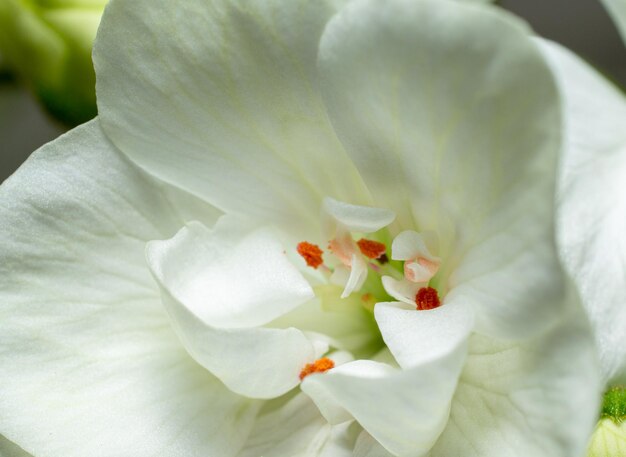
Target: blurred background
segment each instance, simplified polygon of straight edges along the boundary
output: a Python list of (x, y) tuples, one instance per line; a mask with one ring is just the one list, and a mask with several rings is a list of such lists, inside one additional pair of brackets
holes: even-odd
[[(626, 87), (626, 50), (615, 26), (598, 0), (500, 0), (500, 5), (527, 20), (538, 34), (567, 46), (592, 64), (622, 88)], [(54, 118), (43, 109), (33, 92), (38, 92), (40, 99), (45, 97), (32, 81), (29, 89), (25, 81), (16, 76), (16, 72), (8, 66), (6, 55), (4, 61), (0, 55), (0, 182), (13, 173), (32, 151), (61, 134), (83, 117), (91, 117), (90, 113), (83, 110), (76, 118), (66, 119), (64, 124)], [(64, 22), (75, 21), (81, 39), (89, 35), (102, 5), (107, 0), (90, 0), (90, 10), (74, 17), (62, 18)], [(11, 0), (0, 0), (0, 12), (10, 16), (17, 14), (10, 11)], [(0, 23), (5, 32), (0, 31), (0, 39), (9, 37), (10, 27)], [(62, 38), (71, 43), (77, 36), (69, 35)], [(76, 80), (70, 85), (76, 87)], [(26, 61), (27, 66), (33, 62)], [(48, 19), (55, 22), (53, 17)]]

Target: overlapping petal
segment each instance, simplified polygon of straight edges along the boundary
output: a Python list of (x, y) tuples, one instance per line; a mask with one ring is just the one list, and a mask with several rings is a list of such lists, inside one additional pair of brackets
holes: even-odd
[(375, 206), (388, 208), (397, 214), (396, 228), (438, 233), (443, 277), (449, 278), (443, 289), (460, 288), (477, 309), (477, 328), (484, 333), (507, 338), (523, 337), (551, 324), (559, 315), (559, 310), (543, 305), (563, 292), (552, 240), (553, 191), (559, 127), (558, 95), (550, 73), (522, 23), (505, 14), (480, 5), (442, 0), (395, 1), (385, 2), (358, 0), (347, 5), (331, 20), (322, 37), (318, 64), (322, 91), (333, 125), (371, 192)]
[(422, 311), (417, 311), (414, 305), (397, 302), (377, 304), (374, 311), (383, 338), (387, 346), (400, 366), (406, 369), (446, 356), (452, 351), (461, 346), (468, 337), (474, 326), (474, 322), (472, 309), (460, 303), (447, 301), (441, 306), (432, 310)]
[(330, 425), (320, 414), (316, 406), (306, 395), (300, 393), (282, 405), (272, 408), (272, 403), (268, 403), (268, 411), (260, 415), (251, 434), (244, 448), (237, 457), (257, 457), (266, 455), (273, 457), (352, 457), (354, 444), (358, 430), (351, 424)]
[(626, 164), (626, 98), (621, 92), (580, 59), (556, 44), (541, 40), (540, 44), (559, 81), (564, 103), (565, 141), (559, 182), (557, 231), (560, 251), (565, 267), (574, 280), (592, 324), (603, 367), (604, 378), (611, 383), (626, 383), (626, 270)]
[(186, 210), (208, 223), (216, 218), (215, 210), (195, 204), (193, 197), (168, 190), (136, 170), (115, 150), (94, 121), (41, 148), (0, 190), (0, 287), (2, 294), (0, 320), (0, 430), (9, 439), (34, 456), (71, 457), (125, 455), (160, 456), (234, 455), (242, 444), (239, 438), (249, 432), (259, 404), (235, 395), (187, 355), (174, 334), (160, 301), (158, 289), (145, 265), (144, 250), (147, 240), (169, 237), (186, 221)]
[(472, 336), (469, 346), (469, 354), (454, 397), (447, 427), (431, 451), (428, 457), (447, 457), (459, 455), (466, 457), (519, 457), (536, 456), (567, 457), (583, 455), (599, 409), (601, 385), (598, 373), (597, 357), (592, 346), (589, 326), (578, 310), (568, 306), (568, 310), (562, 317), (562, 322), (533, 339), (518, 343), (499, 341), (478, 335)]
[(375, 308), (375, 316), (385, 343), (402, 369), (397, 369), (388, 364), (362, 360), (345, 364), (321, 375), (305, 379), (301, 387), (315, 402), (324, 416), (332, 423), (339, 423), (353, 418), (387, 450), (398, 456), (421, 456), (431, 448), (446, 425), (451, 401), (465, 358), (468, 338), (474, 323), (471, 308), (453, 303), (447, 303), (437, 309), (419, 312), (403, 303), (378, 303)]
[(446, 425), (452, 397), (466, 354), (466, 344), (461, 344), (440, 358), (406, 370), (398, 370), (386, 364), (367, 360), (363, 360), (347, 363), (323, 374), (310, 376), (303, 381), (301, 387), (315, 402), (324, 416), (333, 424), (353, 418), (384, 447), (395, 455), (403, 457), (422, 455), (431, 448)]
[(173, 2), (166, 0), (138, 0), (130, 2), (112, 2), (103, 17), (94, 51), (99, 111), (105, 131), (120, 149), (148, 171), (201, 197), (225, 211), (239, 213), (299, 230), (302, 236), (318, 235), (318, 217), (322, 198), (327, 195), (354, 203), (367, 204), (367, 195), (359, 177), (335, 136), (319, 94), (315, 64), (319, 39), (328, 19), (343, 2), (327, 0), (317, 2), (303, 1), (254, 0), (243, 3), (224, 0)]
[(178, 335), (186, 349), (196, 360), (219, 378), (234, 392), (256, 398), (271, 398), (284, 394), (299, 383), (299, 373), (306, 364), (312, 362), (328, 349), (321, 341), (318, 346), (301, 331), (295, 328), (278, 329), (260, 327), (314, 298), (313, 290), (287, 258), (280, 243), (266, 230), (258, 230), (236, 241), (232, 240), (233, 224), (222, 219), (212, 232), (199, 223), (191, 223), (170, 240), (150, 242), (147, 248), (148, 263), (163, 292), (163, 301)]

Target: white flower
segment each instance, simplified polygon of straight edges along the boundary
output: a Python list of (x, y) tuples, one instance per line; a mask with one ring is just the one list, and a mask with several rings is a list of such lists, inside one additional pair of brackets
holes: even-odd
[(552, 76), (523, 24), (491, 7), (436, 0), (353, 1), (188, 1), (179, 6), (165, 0), (113, 1), (105, 11), (95, 50), (100, 117), (43, 148), (0, 188), (0, 433), (34, 456), (388, 456), (580, 456), (596, 417), (598, 378), (589, 330), (566, 291), (552, 237), (555, 163), (559, 149), (560, 109)]

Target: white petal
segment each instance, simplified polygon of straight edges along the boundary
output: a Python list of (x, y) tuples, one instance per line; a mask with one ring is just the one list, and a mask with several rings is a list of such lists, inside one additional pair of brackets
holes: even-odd
[(353, 418), (391, 453), (400, 456), (421, 456), (432, 446), (444, 428), (448, 419), (450, 403), (465, 356), (466, 349), (463, 344), (443, 358), (407, 370), (397, 370), (385, 364), (364, 360), (347, 363), (322, 374), (306, 377), (301, 386), (302, 390), (309, 395), (318, 406), (323, 415), (331, 422)]
[(365, 431), (362, 431), (357, 440), (355, 444), (354, 453), (353, 457), (395, 457), (391, 454), (376, 441), (370, 434)]
[(403, 303), (378, 303), (374, 310), (376, 319), (385, 342), (400, 366), (404, 368), (409, 368), (438, 359), (445, 356), (463, 344), (472, 330), (474, 322), (472, 310), (463, 304), (456, 302), (446, 302), (437, 308), (425, 311), (417, 311), (415, 305), (407, 305)]
[(430, 252), (423, 236), (419, 233), (411, 230), (407, 230), (402, 232), (395, 237), (392, 244), (392, 259), (397, 260), (409, 260), (418, 257), (433, 258), (434, 256)]
[[(464, 2), (393, 0), (382, 3), (375, 0), (358, 0), (350, 3), (329, 22), (322, 38), (318, 62), (322, 91), (335, 129), (370, 189), (375, 206), (387, 208), (398, 215), (393, 228), (437, 231), (441, 245), (442, 276), (450, 282), (442, 285), (445, 290), (472, 281), (463, 293), (474, 293), (478, 331), (503, 337), (522, 337), (552, 325), (560, 316), (559, 308), (546, 308), (544, 298), (556, 297), (563, 291), (553, 244), (553, 195), (560, 126), (558, 95), (551, 73), (530, 38), (526, 26), (499, 9)], [(457, 267), (463, 270), (457, 277), (449, 276)]]
[(565, 313), (560, 324), (543, 335), (521, 344), (493, 340), (475, 334), (470, 341), (469, 355), (453, 400), (448, 425), (429, 455), (433, 457), (526, 457), (530, 456), (561, 457), (582, 456), (599, 411), (600, 388), (598, 369), (587, 323), (583, 321), (580, 311), (576, 310), (576, 315)]
[(327, 346), (318, 351), (315, 344), (300, 331), (294, 328), (282, 329), (256, 328), (308, 301), (314, 296), (312, 289), (283, 253), (282, 248), (270, 234), (259, 229), (233, 245), (221, 233), (229, 234), (229, 223), (211, 232), (199, 223), (184, 227), (172, 240), (149, 243), (146, 252), (149, 265), (163, 291), (163, 301), (181, 342), (195, 360), (214, 374), (234, 392), (254, 398), (272, 398), (283, 394), (299, 383), (299, 373), (306, 364), (314, 361), (320, 352), (326, 352)]
[(318, 410), (309, 398), (302, 394), (298, 394), (285, 404), (276, 409), (260, 415), (242, 451), (237, 457), (257, 457), (261, 456), (276, 457), (294, 457), (317, 456), (328, 438), (332, 428), (321, 415)]
[(350, 273), (343, 292), (340, 298), (345, 298), (354, 292), (358, 292), (366, 280), (368, 275), (368, 268), (366, 262), (360, 254), (353, 254), (351, 264)]
[(332, 427), (331, 429), (330, 436), (319, 454), (319, 457), (354, 457), (354, 450), (356, 441), (362, 428), (355, 421), (350, 421)]
[(617, 384), (626, 382), (626, 239), (624, 235), (626, 231), (626, 99), (622, 93), (576, 56), (556, 44), (542, 41), (540, 45), (554, 70), (562, 89), (565, 107), (565, 147), (559, 186), (557, 239), (564, 265), (573, 278), (592, 323), (606, 381)]
[(416, 309), (416, 294), (421, 288), (427, 285), (424, 283), (416, 283), (405, 280), (406, 279), (397, 280), (389, 276), (382, 276), (382, 283), (387, 293), (397, 300), (412, 306), (412, 309)]
[(162, 293), (163, 302), (171, 319), (171, 323), (188, 353), (199, 363), (220, 379), (231, 391), (253, 398), (274, 398), (287, 392), (300, 383), (299, 374), (306, 364), (314, 361), (322, 353), (328, 351), (328, 346), (321, 341), (312, 340), (299, 330), (294, 328), (280, 329), (262, 328), (241, 328), (227, 329), (213, 327), (202, 321), (164, 289)]
[(321, 416), (317, 407), (306, 395), (300, 393), (285, 402), (282, 398), (267, 403), (265, 409), (258, 418), (254, 428), (244, 448), (237, 457), (352, 457), (352, 453), (358, 432), (358, 424), (348, 423), (332, 426)]
[(355, 205), (335, 200), (327, 196), (323, 201), (323, 211), (332, 218), (332, 220), (346, 228), (351, 232), (368, 233), (373, 233), (383, 228), (392, 223), (395, 218), (395, 214), (387, 209)]
[(626, 43), (626, 2), (623, 0), (601, 0), (607, 10), (611, 16), (625, 43)]
[[(155, 183), (121, 157), (103, 135), (96, 120), (73, 131), (34, 153), (16, 174), (0, 186), (0, 393), (0, 433), (34, 456), (66, 457), (153, 456), (190, 457), (211, 455), (230, 456), (236, 453), (251, 427), (259, 404), (235, 395), (187, 356), (169, 325), (157, 289), (145, 264), (144, 249), (147, 240), (172, 236), (186, 221), (184, 203), (189, 200)], [(198, 217), (210, 221), (212, 210), (204, 208), (206, 218), (196, 212)]]
[(103, 17), (94, 49), (99, 111), (105, 131), (122, 151), (148, 171), (197, 195), (225, 211), (239, 213), (292, 228), (306, 239), (320, 230), (318, 217), (322, 198), (326, 195), (361, 204), (367, 204), (367, 194), (359, 177), (335, 136), (319, 94), (315, 64), (319, 39), (328, 19), (342, 2), (327, 0), (312, 3), (303, 1), (255, 0), (243, 4), (226, 0), (203, 1), (189, 0), (179, 5), (166, 0), (138, 0), (110, 4)]
[(266, 229), (259, 229), (234, 241), (232, 234), (234, 224), (223, 220), (212, 232), (200, 223), (192, 223), (181, 229), (175, 237), (169, 240), (149, 242), (146, 251), (148, 262), (154, 274), (163, 283), (165, 288), (199, 318), (213, 327), (228, 328), (245, 328), (263, 325), (313, 298), (314, 294), (312, 288), (284, 253), (284, 248), (274, 234)]

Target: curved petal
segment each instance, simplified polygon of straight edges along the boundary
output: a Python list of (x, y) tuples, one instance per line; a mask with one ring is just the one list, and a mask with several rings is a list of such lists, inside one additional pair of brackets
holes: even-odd
[[(0, 187), (0, 392), (0, 433), (34, 456), (70, 457), (126, 455), (187, 457), (208, 455), (233, 456), (241, 445), (240, 437), (249, 434), (259, 403), (235, 395), (187, 356), (169, 325), (159, 297), (159, 292), (145, 264), (144, 252), (146, 240), (171, 236), (186, 222), (181, 205), (194, 198), (168, 191), (132, 166), (110, 144), (95, 121), (73, 131), (33, 154), (17, 173)], [(205, 207), (206, 220), (215, 220), (215, 213)]]
[[(337, 140), (329, 123), (319, 94), (315, 64), (318, 44), (323, 29), (342, 1), (328, 0), (317, 2), (304, 1), (254, 0), (243, 3), (226, 0), (173, 2), (166, 0), (138, 0), (130, 2), (112, 2), (105, 11), (94, 48), (99, 113), (108, 136), (130, 158), (151, 173), (199, 196), (225, 211), (241, 213), (266, 221), (284, 224), (308, 238), (319, 230), (319, 213), (322, 197), (328, 195), (356, 203), (367, 203), (367, 195), (360, 178)], [(336, 173), (341, 173), (342, 179), (335, 179)]]
[(355, 444), (354, 453), (353, 457), (396, 457), (391, 454), (376, 441), (370, 434), (363, 430), (360, 435), (359, 435)]
[(222, 218), (213, 231), (198, 223), (191, 223), (181, 229), (174, 238), (164, 241), (153, 241), (148, 244), (146, 251), (148, 262), (154, 274), (172, 294), (200, 319), (213, 327), (226, 328), (249, 328), (263, 325), (314, 298), (313, 290), (294, 265), (290, 263), (281, 244), (275, 235), (268, 229), (258, 229), (237, 239), (232, 235), (240, 223), (236, 220), (229, 222), (227, 216)]
[(466, 354), (466, 345), (460, 344), (443, 357), (406, 370), (397, 370), (386, 364), (363, 360), (347, 363), (325, 373), (307, 377), (301, 385), (302, 390), (310, 396), (330, 423), (355, 418), (362, 427), (394, 455), (405, 457), (422, 455), (431, 448), (446, 425), (451, 401)]
[(427, 283), (415, 283), (405, 279), (397, 280), (389, 276), (382, 276), (382, 283), (386, 292), (395, 299), (409, 305), (414, 309), (416, 309), (416, 295), (420, 288), (427, 286)]
[(257, 328), (314, 298), (311, 287), (287, 258), (281, 246), (268, 230), (258, 230), (236, 241), (232, 239), (232, 225), (222, 219), (212, 232), (198, 222), (185, 226), (172, 240), (149, 242), (146, 251), (148, 263), (162, 290), (164, 304), (181, 341), (191, 356), (215, 375), (233, 391), (253, 398), (272, 398), (283, 394), (300, 383), (299, 373), (306, 364), (312, 362), (327, 350), (327, 346), (316, 350), (316, 345), (299, 330), (294, 328), (280, 329)]
[(521, 344), (495, 340), (475, 334), (470, 340), (468, 357), (453, 400), (448, 425), (430, 453), (429, 457), (447, 457), (459, 455), (466, 457), (516, 457), (539, 456), (561, 457), (582, 456), (599, 411), (601, 388), (597, 362), (588, 325), (578, 309), (562, 316), (562, 322), (542, 335)]
[[(381, 229), (392, 223), (395, 218), (395, 214), (388, 209), (371, 207), (351, 204), (336, 200), (327, 196), (323, 201), (323, 212), (330, 217), (335, 226), (339, 224), (351, 232), (372, 233)], [(332, 237), (335, 233), (329, 233)]]
[(387, 346), (400, 366), (405, 369), (418, 366), (445, 356), (462, 345), (469, 335), (473, 328), (474, 322), (472, 310), (461, 303), (446, 302), (440, 307), (426, 311), (417, 311), (415, 306), (397, 302), (375, 304), (374, 311), (382, 336)]
[(314, 361), (328, 350), (328, 345), (322, 341), (312, 340), (301, 331), (294, 328), (281, 329), (263, 328), (240, 328), (228, 329), (212, 327), (201, 320), (172, 295), (161, 281), (163, 303), (167, 309), (172, 324), (184, 347), (195, 360), (221, 380), (233, 392), (253, 398), (275, 398), (289, 391), (300, 383), (299, 374), (306, 364)]
[(559, 183), (557, 239), (564, 266), (574, 280), (592, 324), (606, 380), (612, 383), (626, 383), (626, 277), (626, 168), (626, 97), (580, 59), (559, 45), (545, 41), (540, 41), (541, 48), (548, 59), (560, 83), (565, 104), (565, 146)]
[(601, 0), (607, 10), (612, 18), (617, 28), (621, 35), (624, 42), (626, 43), (626, 3), (622, 0)]
[(425, 237), (419, 233), (411, 230), (407, 230), (398, 234), (394, 239), (392, 243), (392, 259), (397, 260), (409, 260), (419, 256), (429, 259), (433, 259), (434, 256), (431, 254), (426, 242)]
[(367, 278), (368, 274), (368, 268), (363, 257), (359, 254), (352, 254), (350, 273), (344, 289), (341, 295), (341, 298), (346, 298), (353, 292), (360, 290)]
[[(261, 456), (282, 457), (352, 457), (352, 452), (350, 435), (344, 438), (345, 444), (341, 440), (342, 436), (337, 434), (338, 428), (346, 428), (341, 426), (332, 426), (321, 416), (317, 407), (306, 395), (299, 393), (287, 403), (260, 415), (250, 436), (241, 452), (237, 457), (257, 457)], [(341, 430), (345, 436), (347, 430)]]
[[(550, 72), (529, 36), (526, 26), (500, 10), (464, 2), (436, 0), (392, 0), (383, 4), (374, 0), (357, 0), (347, 5), (330, 21), (321, 40), (318, 61), (323, 95), (336, 131), (372, 193), (374, 206), (388, 208), (397, 214), (394, 230), (435, 231), (440, 239), (442, 264), (439, 275), (449, 279), (442, 287), (449, 290), (472, 280), (467, 293), (477, 292), (477, 330), (487, 334), (518, 338), (550, 326), (559, 316), (560, 310), (544, 305), (563, 291), (552, 239), (554, 180), (560, 129), (558, 94)], [(458, 267), (462, 270), (456, 277), (448, 277)]]

